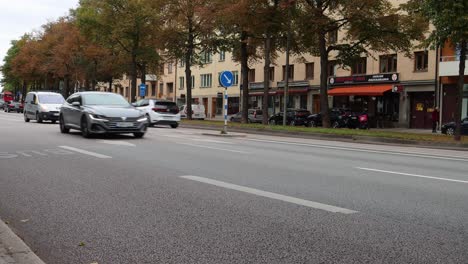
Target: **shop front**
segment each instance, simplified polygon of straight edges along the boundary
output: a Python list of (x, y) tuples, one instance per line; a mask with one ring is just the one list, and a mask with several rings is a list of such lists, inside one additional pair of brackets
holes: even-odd
[[(310, 88), (309, 81), (293, 81), (288, 84), (288, 95), (287, 108), (302, 109), (308, 109), (308, 95)], [(284, 105), (284, 96), (285, 90), (284, 92), (285, 82), (278, 82), (277, 85), (278, 89), (276, 92), (276, 102), (279, 102), (275, 106), (277, 111), (283, 111)]]
[(371, 127), (388, 128), (397, 127), (399, 116), (400, 92), (402, 92), (403, 87), (399, 85), (399, 73), (391, 73), (389, 74), (363, 75), (359, 76), (337, 77), (329, 77), (329, 83), (330, 89), (327, 94), (333, 97), (333, 107), (350, 109), (352, 112), (367, 113), (369, 117), (369, 124)]

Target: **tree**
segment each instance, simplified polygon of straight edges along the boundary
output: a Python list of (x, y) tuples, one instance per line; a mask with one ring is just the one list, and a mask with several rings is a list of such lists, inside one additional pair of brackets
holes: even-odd
[[(302, 7), (299, 11), (297, 18), (300, 30), (296, 32), (300, 37), (303, 51), (309, 52), (320, 57), (320, 67), (321, 71), (320, 82), (321, 110), (323, 117), (323, 127), (330, 127), (328, 96), (328, 63), (331, 55), (335, 55), (339, 65), (352, 65), (353, 61), (363, 55), (369, 55), (370, 51), (385, 52), (389, 50), (406, 52), (409, 56), (413, 40), (422, 40), (424, 29), (426, 25), (420, 18), (410, 15), (395, 7), (387, 0), (299, 0), (298, 5)], [(341, 40), (336, 38), (339, 32), (347, 32)]]
[(163, 24), (160, 19), (161, 12), (158, 1), (150, 0), (81, 0), (78, 8), (75, 12), (77, 18), (77, 22), (82, 31), (96, 43), (108, 47), (115, 47), (114, 54), (127, 54), (130, 62), (130, 68), (128, 71), (132, 79), (131, 84), (131, 101), (135, 101), (137, 93), (137, 81), (138, 73), (140, 72), (142, 82), (145, 83), (145, 76), (148, 69), (152, 70), (156, 69), (160, 61), (160, 56), (158, 52), (158, 43), (160, 36), (158, 33), (160, 29), (159, 25)]
[(255, 62), (261, 57), (257, 49), (262, 45), (262, 41), (257, 37), (262, 31), (261, 23), (258, 21), (259, 17), (258, 12), (261, 7), (261, 1), (253, 0), (218, 0), (215, 5), (220, 7), (215, 15), (216, 21), (216, 28), (220, 33), (219, 35), (218, 48), (227, 51), (232, 51), (234, 60), (241, 63), (242, 110), (242, 123), (248, 123), (249, 95), (249, 80), (248, 76), (249, 70), (249, 63)]
[(456, 130), (454, 136), (454, 140), (461, 141), (461, 126), (464, 78), (467, 51), (468, 31), (468, 16), (465, 14), (468, 9), (468, 2), (465, 0), (452, 0), (448, 1), (428, 0), (410, 0), (405, 6), (408, 11), (415, 16), (418, 16), (430, 23), (434, 26), (434, 30), (431, 31), (429, 37), (422, 43), (427, 47), (443, 46), (446, 42), (457, 43), (460, 50), (459, 73), (457, 87), (458, 93), (457, 97), (455, 114)]
[(18, 55), (28, 36), (24, 36), (21, 40), (15, 40), (11, 41), (11, 46), (7, 52), (7, 53), (3, 60), (4, 64), (1, 66), (1, 70), (3, 77), (1, 81), (2, 85), (4, 86), (5, 90), (12, 91), (16, 88), (20, 86), (22, 81), (20, 76), (19, 76), (13, 71), (13, 67), (12, 62)]

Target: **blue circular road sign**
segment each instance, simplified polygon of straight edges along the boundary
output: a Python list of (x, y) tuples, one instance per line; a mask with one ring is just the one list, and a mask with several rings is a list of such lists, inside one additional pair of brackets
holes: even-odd
[(230, 87), (233, 85), (234, 81), (234, 76), (232, 72), (230, 71), (222, 71), (219, 77), (219, 81), (220, 85), (226, 88)]

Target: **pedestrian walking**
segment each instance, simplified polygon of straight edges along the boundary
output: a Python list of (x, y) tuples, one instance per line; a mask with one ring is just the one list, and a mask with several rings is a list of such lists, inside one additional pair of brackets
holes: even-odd
[(437, 128), (439, 119), (439, 111), (438, 107), (435, 107), (435, 108), (432, 113), (432, 133), (436, 133), (437, 132)]

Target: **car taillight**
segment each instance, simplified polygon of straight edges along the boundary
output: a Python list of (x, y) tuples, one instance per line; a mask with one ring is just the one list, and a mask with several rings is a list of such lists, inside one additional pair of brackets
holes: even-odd
[(156, 107), (151, 109), (155, 112), (168, 112), (168, 109), (166, 108), (160, 108)]

